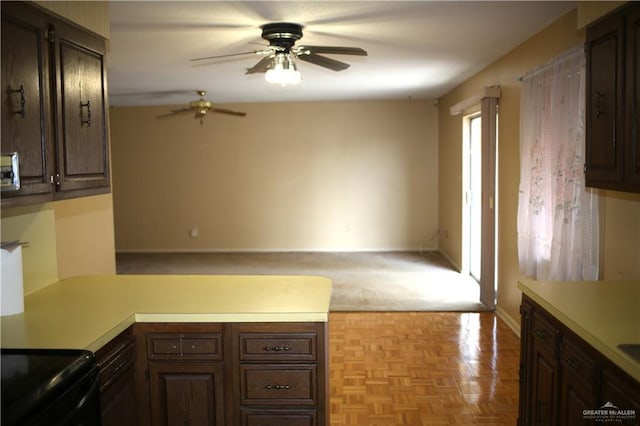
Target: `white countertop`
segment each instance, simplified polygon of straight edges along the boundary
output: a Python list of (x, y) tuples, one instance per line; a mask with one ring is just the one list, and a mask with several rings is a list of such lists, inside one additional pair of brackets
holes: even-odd
[(640, 382), (640, 363), (618, 348), (618, 344), (629, 343), (640, 344), (640, 282), (635, 281), (560, 282), (523, 280), (518, 283), (519, 289), (564, 324), (575, 333), (630, 375)]
[(105, 275), (75, 277), (62, 280), (26, 296), (24, 313), (0, 318), (2, 333), (0, 339), (2, 347), (39, 348), (67, 348), (96, 350), (135, 322), (327, 322), (331, 292), (331, 281), (325, 277), (308, 276), (172, 275)]

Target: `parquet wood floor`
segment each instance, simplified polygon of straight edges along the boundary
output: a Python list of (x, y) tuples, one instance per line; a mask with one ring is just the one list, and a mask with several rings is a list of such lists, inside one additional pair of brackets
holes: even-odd
[(507, 326), (492, 313), (386, 312), (381, 313), (363, 312), (353, 313), (331, 312), (329, 319), (330, 394), (330, 425), (386, 426), (399, 425), (515, 425), (517, 421), (518, 399), (519, 339)]

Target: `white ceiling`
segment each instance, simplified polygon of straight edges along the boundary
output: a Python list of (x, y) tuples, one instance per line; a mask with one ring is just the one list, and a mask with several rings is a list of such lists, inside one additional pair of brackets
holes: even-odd
[[(221, 103), (380, 99), (438, 98), (500, 57), (574, 7), (576, 2), (514, 1), (485, 2), (436, 1), (299, 1), (295, 2), (247, 1), (113, 1), (109, 3), (111, 28), (107, 62), (110, 103), (117, 106), (136, 105), (180, 104), (196, 98), (195, 89), (205, 89), (209, 100)], [(368, 52), (368, 56), (326, 55), (351, 64), (346, 71), (334, 72), (309, 63), (297, 61), (304, 80), (297, 86), (274, 86), (264, 82), (264, 74), (245, 75), (244, 71), (262, 58), (252, 54), (201, 62), (190, 62), (194, 58), (259, 50), (268, 43), (261, 39), (260, 25), (277, 20), (304, 24), (304, 36), (297, 44), (362, 47)]]

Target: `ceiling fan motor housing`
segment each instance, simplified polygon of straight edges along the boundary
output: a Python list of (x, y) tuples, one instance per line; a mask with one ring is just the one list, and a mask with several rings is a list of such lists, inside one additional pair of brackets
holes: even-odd
[(295, 23), (281, 22), (269, 23), (261, 26), (262, 32), (262, 38), (269, 41), (270, 45), (282, 48), (288, 53), (289, 51), (294, 45), (297, 40), (301, 39), (303, 35), (302, 30), (303, 26)]

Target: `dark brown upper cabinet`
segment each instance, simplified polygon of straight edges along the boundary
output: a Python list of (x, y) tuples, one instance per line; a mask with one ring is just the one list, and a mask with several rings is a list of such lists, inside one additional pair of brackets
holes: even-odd
[(110, 192), (109, 157), (106, 110), (105, 40), (81, 28), (50, 15), (45, 11), (28, 3), (6, 2), (2, 7), (2, 153), (18, 152), (21, 185), (19, 190), (2, 190), (2, 206), (22, 205)]
[[(54, 158), (50, 102), (51, 96), (49, 88), (49, 48), (47, 38), (48, 24), (44, 15), (36, 10), (5, 2), (2, 6), (1, 62), (2, 99), (1, 112), (1, 147), (3, 153), (19, 152), (19, 165), (21, 184), (20, 195), (48, 194), (52, 191), (50, 179), (54, 172)], [(8, 195), (3, 192), (2, 196)]]
[(640, 145), (638, 141), (638, 133), (640, 92), (638, 76), (640, 68), (640, 4), (631, 3), (587, 27), (586, 55), (586, 160), (585, 164), (586, 186), (630, 192), (640, 192)]

